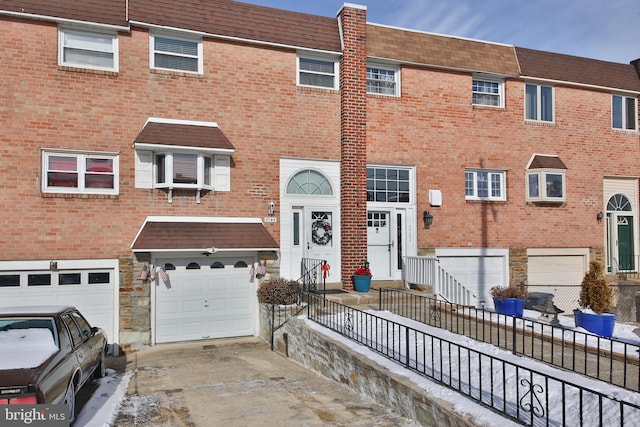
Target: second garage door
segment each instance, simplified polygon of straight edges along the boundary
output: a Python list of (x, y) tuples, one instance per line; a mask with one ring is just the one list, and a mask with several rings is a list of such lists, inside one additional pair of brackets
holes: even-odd
[(158, 274), (155, 284), (156, 295), (155, 326), (155, 341), (158, 343), (254, 335), (254, 328), (256, 316), (256, 297), (254, 284), (250, 280), (250, 267), (253, 260), (221, 260), (213, 261), (201, 260), (169, 260), (159, 261), (158, 265), (165, 266), (168, 278), (167, 282)]

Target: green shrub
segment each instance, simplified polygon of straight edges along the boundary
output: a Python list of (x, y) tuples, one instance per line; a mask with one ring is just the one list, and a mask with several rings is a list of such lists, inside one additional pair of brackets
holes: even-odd
[(298, 281), (281, 278), (276, 278), (263, 282), (259, 287), (257, 293), (258, 299), (260, 303), (288, 305), (297, 303), (302, 286)]
[(603, 266), (599, 262), (591, 261), (589, 270), (585, 275), (581, 285), (581, 290), (578, 304), (583, 308), (587, 308), (593, 310), (596, 314), (601, 314), (612, 309), (613, 303), (613, 290), (606, 280), (603, 270)]

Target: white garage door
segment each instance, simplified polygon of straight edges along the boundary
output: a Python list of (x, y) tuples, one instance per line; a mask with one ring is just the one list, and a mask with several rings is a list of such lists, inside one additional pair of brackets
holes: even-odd
[(254, 284), (250, 280), (250, 272), (251, 260), (221, 260), (216, 262), (197, 260), (169, 260), (158, 262), (158, 265), (170, 264), (176, 270), (166, 269), (170, 280), (166, 283), (161, 277), (157, 277), (156, 286), (155, 334), (157, 343), (254, 335), (257, 301)]
[(117, 260), (98, 260), (94, 261), (82, 260), (80, 261), (58, 261), (55, 269), (50, 269), (48, 261), (46, 270), (41, 267), (42, 262), (20, 262), (14, 263), (14, 267), (30, 267), (30, 270), (14, 270), (4, 269), (0, 270), (0, 306), (67, 305), (75, 306), (87, 319), (92, 326), (98, 326), (106, 332), (110, 343), (117, 342), (118, 338), (116, 330), (115, 296)]
[(492, 300), (489, 293), (490, 288), (497, 285), (509, 285), (508, 274), (508, 249), (437, 249), (436, 254), (442, 268), (470, 291), (480, 301), (485, 301), (488, 307), (492, 305)]
[(529, 249), (528, 254), (528, 274), (529, 292), (542, 292), (554, 294), (554, 304), (559, 308), (569, 313), (578, 306), (577, 302), (580, 292), (580, 284), (588, 268), (588, 250), (577, 249), (573, 250), (560, 250), (555, 253), (551, 253), (547, 250), (541, 250)]

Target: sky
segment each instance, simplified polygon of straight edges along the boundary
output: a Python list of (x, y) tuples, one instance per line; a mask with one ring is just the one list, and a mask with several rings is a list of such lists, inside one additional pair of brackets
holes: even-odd
[(290, 0), (246, 0), (242, 2), (325, 16), (334, 17), (345, 2), (367, 6), (367, 22), (415, 30), (487, 41), (626, 64), (640, 57), (640, 1), (635, 0), (413, 0)]
[[(432, 335), (505, 360), (534, 371), (543, 372), (574, 384), (640, 405), (640, 394), (577, 374), (552, 367), (532, 359), (517, 356), (492, 345), (480, 342), (398, 316), (386, 311), (369, 311), (367, 312), (426, 332)], [(132, 416), (142, 416), (150, 410), (148, 402), (153, 400), (153, 396), (126, 396), (126, 390), (134, 372), (119, 373), (108, 368), (106, 377), (98, 380), (98, 387), (83, 408), (76, 421), (74, 427), (112, 427), (120, 410)], [(447, 388), (404, 368), (392, 361), (358, 344), (307, 319), (308, 326), (321, 332), (349, 347), (397, 375), (403, 376), (423, 389), (428, 395), (450, 402), (455, 412), (472, 416), (477, 425), (494, 426), (517, 426), (515, 422), (509, 421), (492, 411)], [(613, 336), (630, 344), (640, 345), (640, 339), (634, 331), (637, 326), (617, 322)], [(549, 413), (557, 417), (561, 412), (559, 389), (549, 385)], [(570, 339), (572, 330), (585, 331), (579, 328), (574, 329), (573, 318), (568, 316), (560, 316), (561, 325), (567, 329), (566, 337)], [(579, 397), (564, 396), (569, 414), (575, 414), (579, 409)], [(539, 312), (525, 309), (523, 318), (519, 320), (518, 327), (525, 320), (537, 320)], [(598, 402), (585, 398), (586, 414), (590, 411), (598, 412)], [(624, 425), (640, 425), (640, 416), (632, 416)], [(479, 367), (472, 365), (471, 378), (478, 378), (481, 374)], [(493, 375), (502, 376), (497, 363)], [(510, 379), (514, 391), (517, 387), (514, 382), (516, 378), (514, 374)], [(615, 410), (608, 416), (616, 420), (619, 415)], [(601, 346), (608, 346), (608, 340), (601, 338)], [(482, 369), (482, 375), (488, 375), (487, 369)], [(345, 321), (334, 320), (342, 326)], [(394, 348), (404, 348), (396, 343)], [(460, 366), (470, 365), (465, 362)]]

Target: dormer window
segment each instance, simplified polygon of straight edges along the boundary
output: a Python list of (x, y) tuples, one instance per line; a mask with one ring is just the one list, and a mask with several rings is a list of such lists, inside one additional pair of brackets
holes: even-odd
[(526, 178), (527, 202), (551, 203), (562, 203), (566, 201), (566, 181), (565, 176), (567, 168), (558, 156), (534, 154), (527, 167)]

